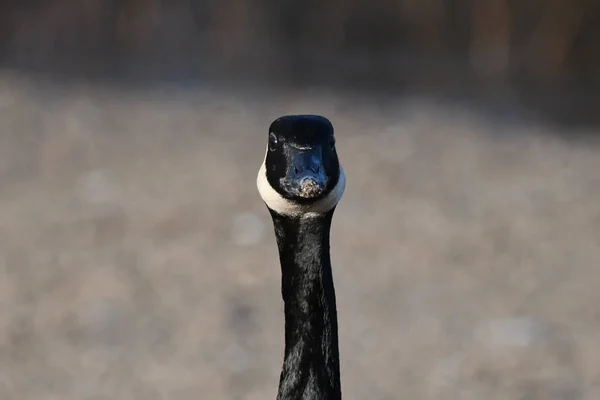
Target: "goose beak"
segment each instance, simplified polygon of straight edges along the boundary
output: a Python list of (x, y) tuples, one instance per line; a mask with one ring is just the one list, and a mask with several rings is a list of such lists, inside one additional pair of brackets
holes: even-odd
[(288, 154), (289, 165), (287, 177), (288, 188), (297, 196), (304, 199), (313, 199), (318, 197), (324, 192), (326, 184), (326, 178), (322, 162), (322, 152), (320, 147), (305, 149), (300, 149), (289, 147)]

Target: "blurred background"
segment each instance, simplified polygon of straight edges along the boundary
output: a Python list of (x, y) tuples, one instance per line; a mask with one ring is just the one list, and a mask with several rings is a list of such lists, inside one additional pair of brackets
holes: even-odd
[(254, 0), (1, 0), (0, 9), (0, 399), (73, 399), (275, 399), (283, 353), (283, 315), (279, 267), (271, 221), (255, 187), (255, 175), (264, 156), (269, 123), (283, 114), (314, 113), (328, 116), (335, 126), (340, 157), (348, 177), (348, 189), (334, 216), (332, 251), (338, 305), (343, 393), (346, 399), (543, 400), (597, 400), (600, 393), (600, 213), (600, 2), (596, 0), (330, 0), (326, 2)]

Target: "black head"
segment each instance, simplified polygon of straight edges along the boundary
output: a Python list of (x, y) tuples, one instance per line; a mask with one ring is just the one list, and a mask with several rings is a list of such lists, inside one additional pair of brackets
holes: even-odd
[(340, 176), (340, 167), (335, 145), (334, 130), (330, 121), (325, 117), (314, 115), (293, 115), (279, 118), (272, 123), (269, 129), (268, 147), (265, 160), (266, 176), (269, 185), (281, 196), (285, 199), (300, 204), (308, 204), (326, 197), (337, 184)]

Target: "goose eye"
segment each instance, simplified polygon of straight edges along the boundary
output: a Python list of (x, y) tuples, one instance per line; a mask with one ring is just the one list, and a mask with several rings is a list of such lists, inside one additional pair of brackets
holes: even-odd
[(274, 133), (270, 133), (269, 138), (269, 149), (272, 151), (274, 151), (278, 143), (278, 140)]
[(330, 141), (330, 146), (333, 150), (335, 147), (335, 138), (331, 138)]

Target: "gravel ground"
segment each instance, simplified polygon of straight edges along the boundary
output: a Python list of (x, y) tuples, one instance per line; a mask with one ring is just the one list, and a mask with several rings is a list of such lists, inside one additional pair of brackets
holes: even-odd
[(339, 312), (342, 379), (344, 399), (543, 400), (595, 400), (600, 398), (600, 271), (600, 145), (564, 140), (560, 131), (537, 122), (493, 121), (472, 111), (415, 98), (382, 105), (358, 98), (305, 92), (277, 95), (166, 89), (140, 90), (81, 85), (58, 87), (9, 76), (0, 78), (0, 256), (0, 398), (4, 400), (199, 399), (275, 399), (282, 356), (283, 320), (279, 269), (271, 221), (255, 189), (255, 175), (263, 158), (268, 124), (281, 114), (313, 112), (330, 116), (337, 130), (338, 149), (349, 180), (347, 190), (333, 221), (332, 253)]

